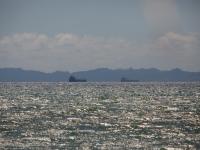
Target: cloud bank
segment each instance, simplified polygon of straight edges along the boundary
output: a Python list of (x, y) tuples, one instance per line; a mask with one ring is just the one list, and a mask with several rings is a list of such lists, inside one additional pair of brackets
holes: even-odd
[(192, 33), (182, 34), (172, 32), (168, 32), (153, 40), (143, 43), (121, 38), (96, 37), (87, 35), (82, 36), (70, 33), (60, 33), (54, 36), (49, 36), (44, 34), (32, 33), (18, 33), (8, 36), (0, 37), (0, 67), (18, 67), (26, 69), (30, 69), (50, 72), (58, 70), (69, 71), (75, 71), (91, 69), (100, 67), (119, 68), (125, 68), (129, 67), (138, 68), (145, 68), (154, 67), (162, 69), (169, 69), (177, 67), (193, 71), (199, 71), (200, 61), (199, 62), (200, 50), (200, 35)]

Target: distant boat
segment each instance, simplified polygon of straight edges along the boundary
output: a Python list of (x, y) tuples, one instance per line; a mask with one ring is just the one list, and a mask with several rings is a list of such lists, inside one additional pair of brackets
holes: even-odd
[(87, 82), (87, 80), (85, 79), (78, 79), (73, 76), (70, 76), (68, 81), (71, 82)]
[(139, 82), (139, 80), (134, 80), (128, 79), (124, 77), (122, 77), (121, 80), (121, 82)]

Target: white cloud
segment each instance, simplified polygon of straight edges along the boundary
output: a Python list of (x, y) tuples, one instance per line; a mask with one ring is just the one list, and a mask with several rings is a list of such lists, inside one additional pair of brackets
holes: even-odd
[(57, 70), (67, 70), (72, 71), (83, 70), (101, 67), (119, 68), (123, 67), (124, 68), (131, 67), (138, 68), (142, 67), (147, 68), (152, 67), (156, 67), (164, 69), (179, 67), (189, 70), (199, 69), (200, 63), (199, 58), (200, 54), (199, 49), (200, 48), (199, 41), (199, 35), (191, 33), (187, 34), (180, 34), (172, 32), (169, 32), (148, 43), (144, 43), (140, 42), (140, 44), (130, 40), (117, 38), (111, 38), (88, 36), (84, 36), (68, 33), (60, 33), (52, 37), (43, 34), (29, 33), (19, 33), (9, 36), (0, 37), (0, 67), (20, 67), (26, 69), (40, 70), (49, 72)]
[(170, 32), (160, 37), (151, 44), (151, 51), (149, 54), (150, 56), (155, 57), (160, 65), (160, 67), (167, 68), (172, 68), (179, 67), (188, 70), (199, 70), (200, 63), (199, 59), (200, 53), (199, 35), (197, 34), (190, 33), (186, 34), (180, 34), (172, 32)]
[(125, 51), (129, 51), (133, 48), (133, 44), (123, 39), (107, 38), (102, 37), (82, 36), (77, 35), (68, 33), (61, 33), (51, 37), (42, 34), (28, 33), (20, 33), (9, 36), (0, 37), (0, 57), (4, 57), (4, 63), (1, 63), (1, 67), (22, 67), (28, 69), (42, 70), (46, 71), (63, 70), (77, 70), (87, 68), (93, 68), (106, 66), (110, 64), (114, 64), (115, 57), (123, 57)]
[(171, 50), (180, 49), (181, 47), (182, 51), (186, 49), (188, 49), (196, 45), (197, 43), (198, 45), (198, 40), (197, 36), (196, 36), (192, 34), (188, 34), (184, 35), (175, 33), (173, 32), (168, 32), (170, 33), (166, 33), (163, 37), (162, 35), (156, 42), (156, 46), (161, 49), (169, 49), (167, 50), (173, 49)]
[(46, 45), (49, 41), (48, 42), (48, 38), (47, 36), (42, 34), (26, 33), (17, 33), (19, 34), (15, 34), (11, 36), (8, 36), (1, 38), (0, 43), (0, 45), (8, 48), (11, 47), (19, 48), (20, 49), (21, 47), (21, 50), (34, 49), (40, 49), (41, 47)]

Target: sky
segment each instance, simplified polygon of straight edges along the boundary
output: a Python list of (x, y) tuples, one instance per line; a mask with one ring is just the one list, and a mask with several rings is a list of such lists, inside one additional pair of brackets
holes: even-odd
[(4, 68), (9, 67), (43, 71), (45, 72), (62, 71), (69, 71), (71, 72), (105, 67), (114, 69), (119, 68), (157, 68), (163, 70), (169, 70), (175, 68), (179, 68), (190, 71), (200, 71), (200, 0), (41, 0), (0, 0), (0, 68)]

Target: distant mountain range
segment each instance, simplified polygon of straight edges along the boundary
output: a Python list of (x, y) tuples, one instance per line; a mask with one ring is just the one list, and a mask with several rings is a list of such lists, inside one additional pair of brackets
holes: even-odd
[(200, 72), (192, 72), (184, 71), (178, 68), (167, 71), (162, 71), (154, 68), (146, 69), (114, 69), (116, 70), (105, 68), (101, 68), (92, 70), (75, 72), (71, 73), (67, 72), (58, 71), (51, 73), (46, 73), (38, 71), (26, 70), (25, 70), (18, 68), (1, 68), (0, 71), (0, 81), (3, 82), (12, 82), (10, 81), (17, 82), (60, 82), (67, 81), (71, 74), (72, 75), (78, 78), (85, 79), (88, 81), (95, 81), (99, 82), (106, 81), (120, 81), (123, 77), (130, 80), (149, 81), (200, 81)]

